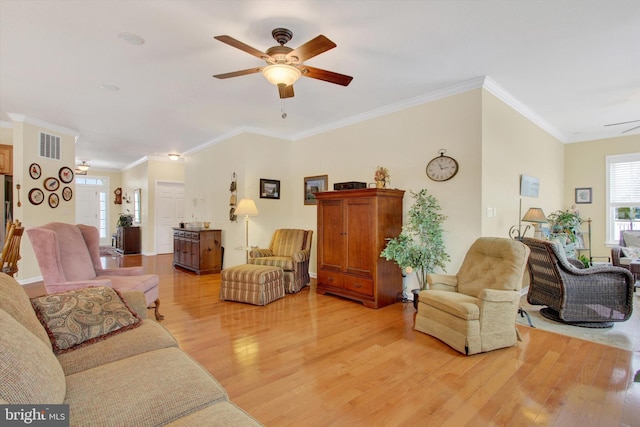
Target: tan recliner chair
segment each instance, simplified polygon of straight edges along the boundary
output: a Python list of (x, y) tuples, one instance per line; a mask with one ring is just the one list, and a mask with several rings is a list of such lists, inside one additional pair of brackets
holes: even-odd
[(515, 323), (520, 299), (520, 291), (530, 249), (519, 241), (505, 238), (483, 237), (476, 240), (469, 250), (457, 275), (427, 275), (429, 289), (419, 292), (418, 312), (415, 321), (415, 329), (438, 338), (459, 352), (469, 355), (515, 345), (517, 338)]
[(268, 249), (254, 249), (250, 251), (250, 255), (249, 264), (279, 267), (283, 269), (285, 282), (284, 286), (287, 293), (295, 293), (299, 291), (310, 282), (309, 269), (309, 263), (313, 230), (289, 229), (279, 229), (275, 231)]

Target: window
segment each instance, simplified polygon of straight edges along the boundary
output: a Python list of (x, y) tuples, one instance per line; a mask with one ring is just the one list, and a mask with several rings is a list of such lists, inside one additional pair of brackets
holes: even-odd
[(640, 229), (640, 153), (623, 155), (607, 156), (606, 161), (607, 183), (607, 241), (613, 244), (618, 243), (621, 230)]
[(141, 223), (141, 190), (139, 189), (135, 189), (134, 192), (134, 223), (138, 223), (137, 224)]

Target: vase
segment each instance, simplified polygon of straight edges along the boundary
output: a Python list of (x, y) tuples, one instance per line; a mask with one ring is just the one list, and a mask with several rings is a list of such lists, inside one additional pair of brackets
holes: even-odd
[(377, 181), (376, 182), (376, 188), (385, 188), (385, 181), (381, 180)]

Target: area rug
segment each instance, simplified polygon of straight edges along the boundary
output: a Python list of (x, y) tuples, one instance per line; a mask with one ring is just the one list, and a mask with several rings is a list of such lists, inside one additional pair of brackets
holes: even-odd
[[(634, 310), (631, 318), (625, 322), (615, 322), (611, 328), (599, 329), (586, 328), (568, 325), (552, 321), (544, 317), (540, 313), (540, 309), (544, 307), (531, 305), (527, 302), (525, 294), (521, 299), (520, 307), (528, 313), (534, 327), (556, 333), (578, 338), (627, 350), (634, 351), (640, 351), (640, 293), (636, 292), (633, 297), (634, 301)], [(517, 315), (517, 324), (529, 326), (526, 316)]]
[(100, 246), (100, 256), (109, 256), (113, 257), (117, 256), (121, 256), (121, 254), (117, 252), (115, 247), (109, 246)]

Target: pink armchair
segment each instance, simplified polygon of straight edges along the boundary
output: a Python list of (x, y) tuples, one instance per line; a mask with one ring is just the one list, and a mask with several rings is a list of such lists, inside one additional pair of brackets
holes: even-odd
[(154, 308), (156, 320), (162, 320), (163, 316), (159, 312), (159, 277), (154, 274), (143, 274), (142, 266), (136, 267), (114, 268), (106, 269), (102, 267), (99, 250), (99, 233), (95, 227), (54, 222), (38, 227), (28, 229), (27, 233), (33, 247), (44, 281), (45, 287), (48, 293), (55, 293), (68, 290), (92, 286), (108, 286), (118, 290), (136, 290), (143, 291), (148, 308)]

